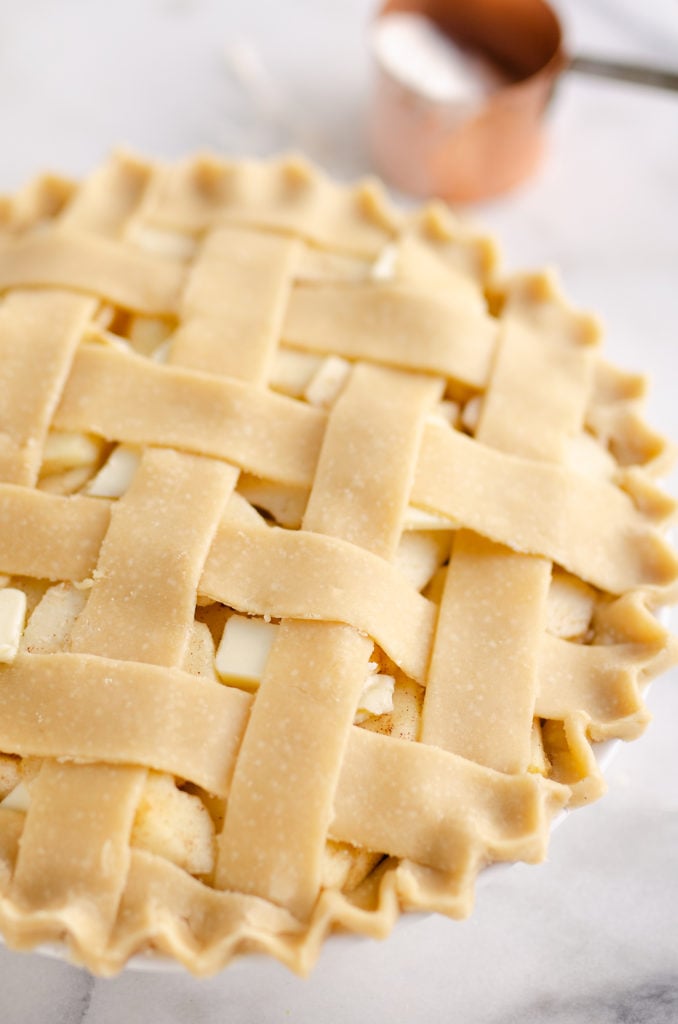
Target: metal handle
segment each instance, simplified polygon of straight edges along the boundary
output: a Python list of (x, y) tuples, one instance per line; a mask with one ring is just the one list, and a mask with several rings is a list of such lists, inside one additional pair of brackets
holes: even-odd
[(612, 60), (582, 54), (572, 57), (569, 63), (569, 69), (581, 73), (675, 91), (678, 91), (678, 70), (674, 70)]

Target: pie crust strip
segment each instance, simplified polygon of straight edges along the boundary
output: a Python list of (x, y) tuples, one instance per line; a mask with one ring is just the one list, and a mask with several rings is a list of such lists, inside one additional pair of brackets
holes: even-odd
[(0, 561), (5, 572), (41, 579), (60, 580), (82, 580), (89, 576), (96, 565), (99, 550), (110, 521), (110, 502), (82, 496), (64, 497), (0, 482)]
[(353, 728), (337, 791), (330, 833), (334, 838), (386, 852), (453, 874), (463, 850), (475, 848), (493, 860), (521, 858), (533, 862), (544, 858), (550, 818), (569, 799), (566, 789), (532, 774), (510, 775), (488, 769), (436, 747), (371, 733)]
[(639, 374), (629, 374), (600, 359), (597, 364), (594, 380), (595, 385), (587, 413), (587, 426), (602, 444), (609, 448), (621, 466), (641, 466), (646, 473), (653, 477), (661, 476), (671, 469), (676, 457), (675, 445), (652, 429), (642, 418), (642, 410), (648, 387), (647, 378)]
[[(488, 388), (483, 400), (480, 422), (475, 435), (479, 441), (503, 452), (553, 462), (563, 461), (567, 440), (582, 429), (592, 390), (594, 359), (597, 353), (598, 332), (591, 318), (573, 310), (567, 306), (550, 274), (535, 274), (516, 278), (509, 285), (504, 308), (499, 319), (499, 340)], [(546, 382), (556, 381), (559, 387), (551, 389)], [(540, 388), (534, 382), (544, 382)]]
[(348, 624), (370, 635), (408, 675), (420, 682), (425, 680), (437, 610), (435, 605), (417, 592), (398, 570), (373, 554), (345, 541), (306, 531), (292, 531), (226, 522), (220, 525), (205, 565), (199, 588), (200, 593), (243, 612), (256, 615), (298, 619), (317, 619)]
[(129, 834), (145, 775), (143, 770), (130, 767), (112, 767), (100, 764), (74, 765), (49, 761), (44, 763), (31, 788), (31, 802), (22, 833), (20, 849), (7, 899), (0, 900), (0, 914), (20, 938), (24, 932), (34, 943), (37, 937), (67, 935), (87, 948), (90, 957), (94, 959), (104, 955), (112, 923), (115, 919), (130, 860)]
[[(551, 564), (546, 560), (518, 553), (463, 529), (454, 540), (442, 599), (422, 714), (421, 739), (498, 770), (513, 773), (525, 772), (530, 764), (539, 649), (546, 618), (546, 603), (551, 577)], [(562, 455), (565, 439), (582, 425), (590, 387), (592, 362), (590, 346), (582, 344), (582, 317), (567, 310), (547, 278), (533, 278), (510, 290), (501, 319), (497, 353), (476, 433), (477, 441), (515, 454), (556, 461)], [(535, 379), (561, 381), (556, 400), (547, 400), (534, 386)], [(533, 293), (527, 316), (521, 294), (529, 289)]]
[(220, 796), (226, 795), (233, 765), (251, 703), (251, 695), (207, 680), (198, 680), (179, 669), (84, 654), (55, 653), (19, 655), (11, 666), (3, 667), (0, 688), (0, 749), (21, 755), (132, 764), (166, 772), (191, 781)]
[(125, 242), (112, 240), (92, 233), (63, 228), (0, 244), (0, 293), (16, 288), (52, 287), (90, 294), (126, 309), (141, 313), (164, 315), (176, 313), (186, 276), (185, 268), (170, 261), (163, 261)]
[[(207, 791), (225, 796), (252, 699), (250, 694), (201, 679), (199, 683), (181, 670), (66, 653), (19, 655), (11, 666), (3, 668), (0, 690), (0, 747), (6, 752), (24, 755), (130, 763), (165, 771), (203, 786)], [(562, 719), (573, 698), (578, 697), (592, 729), (603, 739), (613, 735), (635, 735), (645, 722), (645, 712), (639, 697), (640, 686), (658, 670), (656, 651), (641, 645), (614, 647), (587, 647), (545, 636), (540, 649), (536, 714), (544, 718)], [(136, 709), (126, 722), (122, 713), (133, 701)]]
[[(416, 592), (393, 567), (348, 543), (308, 532), (282, 530), (226, 520), (220, 525), (203, 572), (198, 592), (252, 615), (344, 622), (370, 635), (406, 674), (425, 685), (437, 614), (435, 605)], [(666, 632), (656, 632), (637, 636), (636, 650), (647, 652), (648, 662), (667, 644)], [(575, 651), (582, 672), (589, 657), (593, 660), (613, 651), (608, 643), (597, 654), (595, 646), (566, 644)], [(636, 613), (629, 607), (618, 615), (625, 629), (629, 628)], [(545, 648), (554, 638), (540, 633), (540, 659)], [(527, 565), (538, 561), (528, 556)], [(547, 669), (538, 668), (541, 678)]]
[[(167, 666), (182, 658), (194, 618), (197, 584), (213, 532), (235, 481), (235, 471), (220, 464), (179, 453), (145, 452), (137, 477), (120, 503), (102, 547), (98, 571), (86, 608), (75, 623), (70, 646), (102, 656), (79, 661), (96, 674), (108, 656), (138, 661), (150, 656)], [(124, 768), (59, 764), (50, 760), (43, 764), (36, 784), (37, 794), (28, 807), (24, 834), (31, 837), (30, 846), (20, 848), (11, 895), (20, 902), (22, 892), (42, 894), (43, 860), (35, 851), (47, 851), (50, 859), (50, 901), (85, 921), (70, 927), (71, 935), (90, 928), (95, 909), (96, 926), (87, 939), (96, 950), (112, 926), (129, 864), (129, 836), (146, 772)], [(76, 739), (84, 747), (89, 741), (110, 742), (110, 718), (99, 703), (98, 718), (77, 722), (82, 705), (76, 701), (65, 704), (56, 700), (55, 717)], [(59, 655), (47, 655), (48, 664), (38, 673), (39, 693), (33, 692), (24, 720), (33, 732), (45, 727), (51, 667)], [(62, 789), (72, 820), (72, 841), (55, 851), (55, 838), (67, 817), (53, 791)], [(128, 715), (112, 717), (124, 726), (123, 738), (118, 736), (118, 750), (123, 748), (132, 729), (131, 708), (139, 712), (140, 687), (127, 699)], [(179, 732), (178, 742), (186, 742), (186, 707), (178, 707), (171, 716), (164, 733)], [(138, 725), (144, 738), (161, 716), (139, 719)], [(115, 694), (114, 676), (104, 674), (99, 684), (105, 693)], [(26, 655), (28, 672), (40, 669), (41, 656)], [(193, 737), (199, 750), (209, 745), (205, 735)], [(195, 505), (194, 490), (204, 494), (205, 501)], [(58, 731), (56, 727), (47, 741), (54, 745)], [(25, 680), (20, 692), (26, 697), (30, 691)], [(92, 686), (92, 676), (85, 675), (85, 686)], [(102, 886), (101, 867), (103, 863), (106, 884)], [(79, 886), (73, 887), (73, 875), (79, 876)], [(125, 852), (108, 857), (108, 850)]]
[[(425, 414), (442, 393), (443, 382), (434, 378), (417, 378), (391, 369), (359, 364), (354, 367), (349, 383), (332, 410), (303, 523), (304, 529), (341, 538), (388, 560), (393, 556), (399, 541), (417, 459)], [(361, 448), (367, 448), (369, 454), (362, 456)]]
[[(233, 888), (266, 897), (304, 918), (308, 917), (320, 891), (322, 862), (334, 791), (361, 689), (367, 676), (372, 643), (351, 628), (327, 623), (286, 622), (280, 629), (265, 670), (239, 756), (220, 840), (215, 884), (220, 888)], [(302, 526), (333, 534), (387, 556), (393, 553), (401, 532), (425, 416), (440, 390), (438, 382), (402, 376), (373, 367), (357, 366), (330, 416), (315, 481)], [(293, 833), (296, 842), (282, 863), (274, 842), (263, 837)], [(355, 454), (346, 473), (345, 453)]]
[(110, 526), (101, 547), (94, 581), (85, 607), (71, 634), (71, 649), (114, 659), (125, 659), (169, 666), (181, 664), (194, 618), (197, 584), (215, 529), (238, 475), (234, 468), (208, 459), (167, 450), (146, 450), (129, 489), (112, 508)]
[(262, 385), (267, 379), (280, 335), (282, 320), (289, 296), (293, 272), (300, 254), (300, 243), (293, 239), (249, 231), (234, 227), (223, 227), (210, 233), (204, 241), (192, 270), (182, 299), (181, 324), (172, 337), (169, 360), (172, 364)]
[(93, 300), (55, 291), (19, 291), (8, 295), (0, 305), (0, 393), (2, 397), (0, 416), (0, 478), (3, 482), (34, 486), (38, 478), (46, 436), (55, 410), (70, 369), (72, 359), (85, 327), (95, 308)]
[(441, 604), (422, 713), (421, 741), (439, 746), (479, 763), (510, 774), (526, 771), (531, 751), (530, 738), (537, 685), (538, 653), (544, 626), (545, 603), (550, 581), (550, 564), (538, 558), (521, 555), (467, 531), (460, 531), (454, 540), (446, 586)]
[(603, 590), (616, 595), (636, 588), (661, 589), (673, 582), (678, 564), (670, 546), (633, 503), (630, 497), (612, 484), (575, 473), (560, 466), (497, 452), (461, 433), (434, 423), (427, 423), (411, 499), (414, 504), (463, 525), (488, 538), (522, 552), (543, 556)]
[(542, 642), (540, 653), (540, 680), (535, 710), (539, 718), (564, 720), (573, 706), (579, 708), (587, 717), (592, 740), (615, 738), (632, 739), (639, 735), (650, 718), (642, 698), (643, 685), (663, 667), (656, 647), (640, 644), (596, 645), (580, 645), (546, 635)]
[[(148, 629), (156, 629), (155, 641), (164, 640), (161, 666), (182, 658), (194, 617), (197, 585), (213, 533), (235, 481), (236, 471), (224, 465), (173, 452), (146, 452), (137, 479), (116, 508), (116, 521), (106, 535), (88, 605), (76, 622), (70, 642), (74, 650), (84, 646), (105, 657), (113, 648), (117, 658), (137, 660), (149, 652)], [(24, 834), (31, 836), (30, 848), (20, 847), (12, 893), (20, 903), (22, 892), (40, 891), (44, 865), (34, 851), (47, 851), (50, 858), (50, 898), (57, 908), (67, 905), (69, 914), (81, 915), (84, 921), (68, 929), (73, 936), (90, 930), (87, 941), (94, 950), (101, 947), (114, 921), (129, 865), (129, 841), (134, 815), (145, 778), (144, 770), (44, 762), (34, 785), (36, 793), (29, 806)], [(55, 838), (65, 816), (51, 792), (62, 789), (73, 821), (71, 846), (55, 847)], [(206, 500), (196, 511), (192, 489), (204, 490)], [(117, 244), (100, 241), (102, 257), (112, 256)], [(158, 617), (144, 624), (143, 617), (146, 604)], [(43, 691), (32, 706), (40, 708), (45, 696)], [(79, 874), (80, 886), (73, 888), (73, 874)], [(112, 619), (120, 632), (109, 632)], [(97, 271), (95, 255), (89, 271)], [(40, 678), (43, 687), (49, 671)], [(102, 886), (101, 864), (106, 878)], [(92, 931), (93, 912), (97, 920)], [(113, 856), (118, 848), (124, 855)]]
[[(666, 541), (652, 528), (627, 495), (609, 483), (574, 474), (565, 468), (498, 452), (440, 424), (427, 423), (412, 494), (413, 502), (513, 549), (546, 557), (604, 590), (615, 594), (639, 587), (661, 587), (673, 580), (677, 564)], [(129, 443), (168, 445), (224, 458), (263, 477), (294, 485), (306, 485), (317, 460), (325, 419), (324, 414), (278, 395), (267, 395), (233, 381), (214, 381), (199, 374), (157, 366), (107, 349), (92, 347), (79, 351), (54, 424), (61, 429), (86, 431)], [(252, 420), (246, 433), (242, 424), (246, 407)], [(124, 430), (119, 425), (121, 415), (127, 421)]]
[[(96, 300), (56, 290), (31, 289), (7, 294), (0, 308), (0, 389), (4, 396), (0, 437), (0, 479), (9, 483), (34, 485), (38, 477), (45, 438), (69, 371), (75, 350), (96, 308)], [(88, 179), (69, 199), (66, 209), (59, 213), (59, 224), (115, 236), (137, 208), (151, 173), (149, 167), (129, 158), (120, 157), (112, 160)], [(68, 192), (64, 184), (47, 177), (31, 187), (32, 203), (22, 205), (21, 226), (25, 228), (46, 216), (54, 216)]]
[[(363, 681), (367, 674), (372, 644), (349, 627), (315, 622), (288, 622), (281, 625), (266, 666), (240, 750), (227, 805), (225, 823), (219, 839), (219, 853), (215, 880), (217, 887), (259, 895), (287, 909), (301, 919), (307, 918), (317, 897), (333, 791)], [(279, 856), (279, 843), (283, 836), (295, 837), (284, 860)]]
[(177, 367), (160, 366), (145, 359), (93, 344), (79, 349), (54, 420), (55, 428), (95, 433), (108, 439), (136, 444), (171, 447), (226, 460), (257, 475), (286, 484), (307, 485), (314, 473), (327, 416), (314, 408), (234, 379), (218, 378)]
[(496, 336), (496, 325), (488, 316), (469, 303), (460, 303), (432, 296), (420, 291), (386, 285), (342, 286), (321, 284), (310, 286), (297, 285), (292, 292), (283, 328), (283, 339), (287, 344), (314, 352), (338, 354), (342, 356), (441, 375), (478, 388), (487, 382)]
[[(575, 474), (565, 468), (498, 452), (440, 424), (427, 423), (420, 452), (412, 495), (413, 502), (511, 548), (546, 557), (604, 590), (615, 594), (639, 587), (661, 587), (673, 580), (677, 563), (666, 541), (634, 506), (631, 498), (612, 484)], [(161, 367), (108, 349), (92, 347), (79, 351), (55, 419), (55, 427), (79, 430), (130, 443), (169, 445), (228, 460), (260, 476), (293, 485), (306, 485), (317, 461), (325, 419), (324, 414), (277, 395), (267, 395), (237, 381), (213, 380), (193, 372)], [(251, 418), (247, 431), (242, 424), (246, 407)], [(120, 416), (125, 417), (126, 427), (120, 430)]]

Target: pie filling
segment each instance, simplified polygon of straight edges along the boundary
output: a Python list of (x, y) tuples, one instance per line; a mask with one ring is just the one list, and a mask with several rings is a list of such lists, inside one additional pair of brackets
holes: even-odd
[(670, 461), (669, 447), (641, 419), (644, 381), (603, 361), (596, 323), (568, 306), (550, 274), (499, 277), (493, 246), (436, 203), (410, 216), (393, 209), (376, 183), (341, 187), (297, 159), (258, 164), (199, 157), (175, 166), (151, 166), (123, 153), (78, 185), (45, 175), (0, 205), (0, 877), (0, 930), (15, 949), (63, 940), (73, 959), (104, 975), (119, 971), (131, 955), (150, 948), (176, 958), (197, 974), (215, 972), (234, 956), (264, 950), (302, 974), (311, 968), (326, 934), (338, 928), (384, 937), (403, 909), (435, 910), (458, 918), (470, 913), (476, 872), (491, 861), (544, 859), (553, 814), (598, 797), (605, 787), (593, 750), (602, 739), (637, 737), (649, 720), (642, 696), (648, 681), (674, 661), (677, 647), (653, 613), (675, 597), (678, 563), (664, 535), (674, 505), (655, 483)]

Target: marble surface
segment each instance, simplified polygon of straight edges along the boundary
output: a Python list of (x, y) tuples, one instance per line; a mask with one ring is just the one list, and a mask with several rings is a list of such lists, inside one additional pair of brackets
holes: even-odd
[[(0, 1019), (3, 1024), (149, 1024), (350, 1021), (460, 1022), (476, 1024), (675, 1024), (678, 1018), (678, 792), (676, 765), (678, 674), (674, 671), (655, 684), (649, 699), (655, 718), (644, 738), (620, 751), (608, 772), (610, 792), (601, 802), (568, 818), (553, 836), (548, 863), (539, 867), (518, 867), (499, 873), (479, 889), (475, 915), (462, 924), (431, 916), (403, 924), (387, 943), (337, 941), (327, 947), (312, 978), (303, 982), (276, 965), (240, 964), (213, 979), (199, 982), (185, 975), (129, 972), (105, 982), (58, 961), (0, 950)], [(202, 0), (62, 0), (27, 0), (21, 5), (0, 4), (0, 189), (10, 189), (47, 165), (66, 172), (84, 173), (121, 141), (151, 155), (173, 156), (200, 146), (235, 152), (302, 148), (338, 175), (355, 175), (370, 169), (361, 126), (370, 79), (365, 30), (374, 5), (366, 0), (252, 0), (247, 4)], [(473, 215), (499, 234), (510, 266), (556, 265), (572, 300), (599, 313), (607, 326), (609, 358), (629, 368), (646, 368), (655, 380), (649, 410), (652, 422), (678, 439), (676, 286), (678, 269), (678, 96), (572, 75), (562, 80), (551, 112), (549, 155), (533, 181), (509, 197), (477, 208)], [(637, 4), (630, 0), (560, 3), (572, 48), (666, 63), (677, 59), (678, 29), (674, 0)]]

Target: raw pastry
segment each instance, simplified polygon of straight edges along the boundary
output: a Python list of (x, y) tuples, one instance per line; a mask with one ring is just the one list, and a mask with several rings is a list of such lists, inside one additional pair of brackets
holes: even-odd
[(80, 185), (44, 176), (0, 207), (0, 927), (12, 948), (64, 940), (74, 960), (103, 975), (119, 971), (132, 954), (149, 949), (174, 957), (198, 975), (217, 971), (234, 956), (264, 950), (302, 974), (311, 968), (325, 934), (338, 927), (383, 937), (405, 908), (468, 915), (477, 871), (492, 861), (544, 858), (551, 819), (562, 807), (598, 797), (604, 787), (592, 746), (602, 739), (637, 736), (647, 721), (642, 689), (675, 658), (675, 645), (652, 613), (674, 596), (678, 563), (662, 532), (674, 507), (654, 482), (667, 465), (667, 446), (639, 418), (642, 381), (601, 361), (597, 325), (565, 304), (552, 278), (541, 273), (499, 280), (492, 245), (435, 204), (411, 216), (394, 210), (375, 183), (343, 188), (294, 158), (266, 164), (195, 158), (176, 166), (153, 166), (120, 154)]

